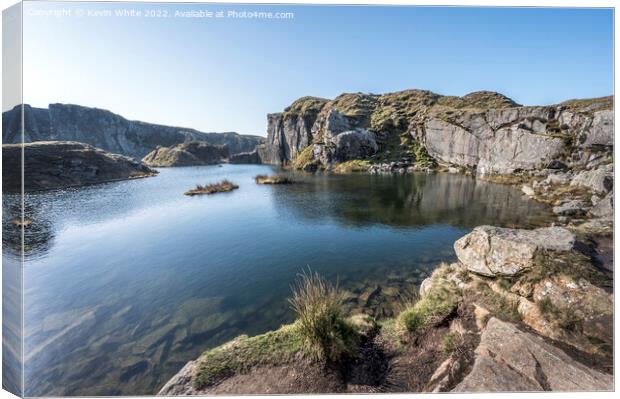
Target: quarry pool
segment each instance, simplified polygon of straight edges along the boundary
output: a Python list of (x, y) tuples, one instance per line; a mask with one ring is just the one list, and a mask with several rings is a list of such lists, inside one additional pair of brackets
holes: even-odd
[[(275, 328), (294, 319), (286, 300), (297, 273), (308, 267), (345, 288), (349, 312), (367, 312), (380, 318), (393, 316), (439, 262), (454, 260), (453, 242), (479, 224), (532, 227), (546, 224), (551, 215), (548, 208), (528, 200), (515, 188), (484, 182), (467, 176), (444, 174), (376, 175), (294, 175), (298, 185), (255, 185), (254, 175), (274, 173), (275, 168), (261, 165), (226, 165), (162, 169), (157, 177), (26, 195), (26, 216), (34, 222), (27, 228), (24, 267), (26, 396), (153, 394), (188, 361), (197, 357), (202, 351), (242, 334), (257, 334)], [(15, 263), (19, 232), (9, 221), (19, 209), (19, 197), (4, 196), (3, 241), (4, 258)], [(183, 193), (197, 184), (218, 181), (226, 177), (240, 186), (239, 190), (208, 196), (186, 197)]]

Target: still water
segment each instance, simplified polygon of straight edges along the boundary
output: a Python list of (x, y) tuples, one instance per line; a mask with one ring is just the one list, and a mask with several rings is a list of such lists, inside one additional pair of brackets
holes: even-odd
[[(296, 274), (308, 266), (348, 290), (347, 308), (352, 312), (364, 311), (379, 317), (390, 317), (412, 296), (420, 282), (439, 262), (454, 260), (453, 242), (477, 225), (538, 226), (550, 218), (549, 209), (524, 198), (517, 190), (459, 175), (296, 175), (299, 184), (284, 186), (258, 186), (252, 179), (257, 174), (274, 173), (271, 166), (226, 165), (162, 169), (157, 177), (26, 195), (26, 215), (34, 222), (26, 231), (26, 251), (24, 268), (26, 395), (92, 395), (153, 394), (187, 362), (205, 350), (241, 334), (257, 334), (277, 327), (294, 319), (286, 301)], [(19, 198), (4, 195), (3, 253), (10, 262), (19, 236), (9, 221), (19, 209)], [(182, 193), (196, 184), (213, 182), (226, 177), (241, 186), (237, 191), (209, 196), (186, 197)]]

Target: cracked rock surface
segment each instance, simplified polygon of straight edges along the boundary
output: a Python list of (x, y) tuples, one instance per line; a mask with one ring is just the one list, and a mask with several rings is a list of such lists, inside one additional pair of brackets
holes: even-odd
[(574, 360), (560, 349), (546, 342), (539, 336), (519, 330), (515, 325), (491, 317), (482, 333), (480, 343), (476, 351), (476, 359), (470, 373), (454, 388), (454, 392), (474, 392), (521, 391), (578, 391), (613, 390), (613, 376), (596, 371)]

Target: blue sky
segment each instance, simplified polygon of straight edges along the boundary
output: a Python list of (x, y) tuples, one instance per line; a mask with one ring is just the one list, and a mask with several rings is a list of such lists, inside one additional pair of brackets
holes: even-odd
[[(72, 103), (109, 109), (131, 119), (195, 128), (204, 131), (236, 131), (241, 133), (265, 135), (267, 113), (280, 111), (298, 97), (309, 95), (332, 98), (343, 92), (363, 92), (382, 93), (414, 88), (428, 89), (445, 95), (462, 95), (482, 89), (501, 92), (525, 105), (556, 103), (570, 98), (593, 97), (613, 94), (613, 10), (606, 9), (381, 7), (158, 4), (156, 8), (167, 11), (169, 18), (76, 16), (76, 10), (151, 10), (154, 6), (136, 3), (46, 3), (30, 2), (25, 5), (24, 44), (24, 102), (45, 107), (52, 102)], [(173, 17), (176, 10), (217, 10), (293, 12), (295, 18), (287, 20)], [(62, 9), (72, 10), (71, 16), (57, 17), (45, 12)]]

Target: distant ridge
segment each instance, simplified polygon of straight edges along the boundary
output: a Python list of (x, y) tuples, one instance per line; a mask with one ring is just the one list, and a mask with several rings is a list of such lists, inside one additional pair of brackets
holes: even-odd
[[(203, 141), (216, 145), (226, 145), (231, 154), (253, 151), (257, 145), (263, 142), (264, 138), (259, 136), (243, 135), (233, 132), (212, 133), (214, 132), (201, 132), (194, 129), (153, 124), (139, 121), (131, 121), (111, 111), (77, 105), (75, 104), (49, 104), (49, 108), (37, 108), (24, 104), (24, 142), (45, 141), (75, 141), (89, 144), (107, 151), (140, 159), (159, 146), (170, 146), (191, 141)], [(21, 142), (20, 132), (21, 106), (17, 106), (11, 110), (4, 112), (2, 116), (3, 125), (2, 138), (4, 144), (15, 144)]]

